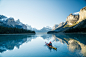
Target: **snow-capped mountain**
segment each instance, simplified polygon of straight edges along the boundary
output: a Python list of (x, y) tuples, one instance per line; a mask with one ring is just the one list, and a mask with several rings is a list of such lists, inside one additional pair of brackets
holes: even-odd
[(27, 30), (33, 30), (33, 29), (30, 25), (26, 24), (27, 28)]
[(35, 28), (30, 27), (32, 26), (26, 24), (28, 30), (32, 30), (36, 32), (47, 32), (52, 30), (52, 28), (48, 26), (44, 27), (43, 28), (39, 30)]
[(5, 17), (7, 16), (1, 15), (0, 16), (0, 26), (9, 27), (10, 27), (23, 28), (23, 29), (32, 30), (38, 32), (47, 32), (52, 30), (52, 28), (48, 26), (44, 27), (43, 28), (39, 30), (35, 28), (33, 28), (29, 25), (27, 24), (23, 24), (22, 21), (21, 23), (19, 19), (15, 21), (14, 18), (10, 17), (10, 18)]
[(44, 27), (39, 31), (42, 32), (47, 32), (52, 30), (52, 28), (48, 26)]
[(27, 29), (27, 26), (19, 21), (19, 18), (17, 21), (13, 20), (15, 19), (11, 17), (9, 18), (5, 17), (7, 16), (1, 15), (0, 16), (0, 26), (9, 27), (13, 27), (20, 28)]
[(19, 18), (17, 21), (16, 19), (16, 23), (21, 26), (22, 26), (23, 29), (27, 29), (27, 26), (21, 22), (20, 22)]
[(15, 21), (17, 22), (16, 23), (19, 25), (23, 25), (23, 23), (21, 23), (19, 19)]
[(2, 15), (0, 15), (0, 19), (7, 18), (6, 16)]

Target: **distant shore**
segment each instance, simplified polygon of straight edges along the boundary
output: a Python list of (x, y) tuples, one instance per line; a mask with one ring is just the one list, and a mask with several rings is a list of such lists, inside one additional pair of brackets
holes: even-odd
[(86, 31), (85, 33), (83, 32), (71, 33), (67, 33), (59, 32), (57, 33), (49, 33), (52, 34), (86, 34)]
[(1, 35), (35, 35), (35, 33), (14, 33), (12, 34), (0, 34)]
[(76, 32), (78, 33), (63, 33), (66, 34), (86, 34), (86, 33), (80, 32)]

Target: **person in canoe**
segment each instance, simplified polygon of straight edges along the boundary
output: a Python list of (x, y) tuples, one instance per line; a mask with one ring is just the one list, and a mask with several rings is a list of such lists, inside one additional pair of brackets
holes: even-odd
[(52, 47), (53, 49), (57, 50), (57, 48), (53, 47), (51, 41), (48, 43), (45, 42), (47, 46), (48, 46), (51, 51)]
[(51, 41), (47, 44), (52, 47), (52, 45)]

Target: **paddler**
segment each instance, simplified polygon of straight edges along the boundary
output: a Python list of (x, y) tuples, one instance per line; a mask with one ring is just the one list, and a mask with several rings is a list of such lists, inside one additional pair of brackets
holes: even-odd
[(51, 40), (48, 44), (50, 46), (52, 46)]

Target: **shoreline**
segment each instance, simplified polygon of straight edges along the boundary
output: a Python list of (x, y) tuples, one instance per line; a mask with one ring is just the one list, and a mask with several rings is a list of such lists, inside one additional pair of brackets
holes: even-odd
[(50, 34), (86, 34), (86, 33), (81, 32), (73, 33), (66, 33), (61, 32), (57, 33), (47, 33)]
[(35, 35), (37, 33), (15, 33), (13, 34), (0, 34), (1, 35)]
[(63, 33), (66, 34), (86, 34), (86, 32), (74, 32), (72, 33)]

